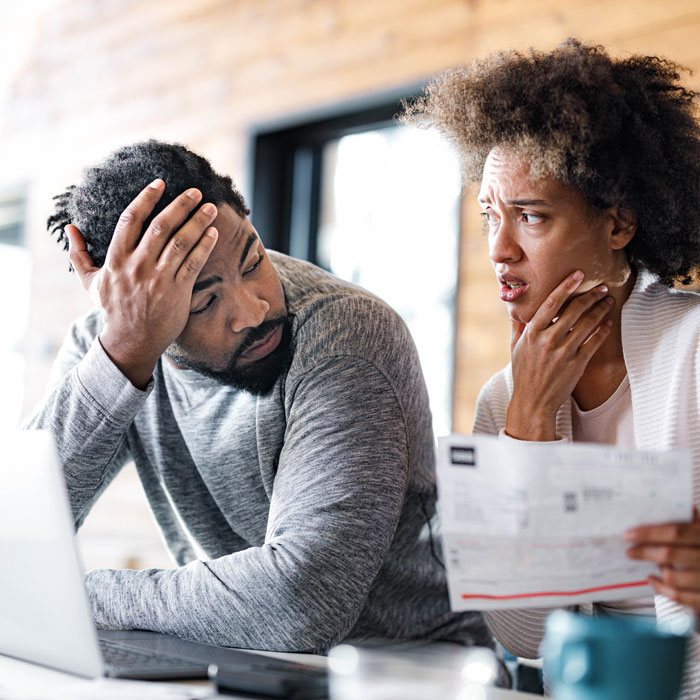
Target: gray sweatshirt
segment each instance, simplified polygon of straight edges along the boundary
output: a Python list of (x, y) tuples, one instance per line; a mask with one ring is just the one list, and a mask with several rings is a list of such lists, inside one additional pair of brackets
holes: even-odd
[(154, 515), (178, 567), (173, 569), (97, 570), (87, 574), (86, 583), (95, 621), (100, 627), (147, 629), (220, 645), (269, 650), (324, 652), (341, 640), (442, 640), (491, 645), (491, 637), (480, 614), (450, 612), (435, 516), (434, 449), (427, 393), (414, 344), (400, 317), (379, 299), (304, 262), (271, 252), (285, 291), (295, 345), (293, 363), (268, 395), (256, 396), (231, 388), (190, 370), (178, 370), (162, 358), (146, 391), (135, 389), (103, 351), (99, 342), (100, 313), (93, 312), (75, 322), (56, 360), (50, 389), (25, 427), (50, 429), (57, 441), (76, 525), (80, 526), (96, 499), (124, 465), (133, 459)]

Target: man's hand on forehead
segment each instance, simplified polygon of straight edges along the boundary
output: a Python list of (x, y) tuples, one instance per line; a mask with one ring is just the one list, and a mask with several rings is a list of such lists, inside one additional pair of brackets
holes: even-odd
[(94, 265), (79, 230), (71, 225), (65, 227), (69, 242), (69, 257), (83, 287), (101, 308), (104, 324), (99, 340), (106, 352), (135, 387), (145, 388), (157, 361), (164, 351), (183, 331), (188, 319), (193, 285), (215, 246), (218, 233), (211, 225), (217, 215), (217, 208), (209, 202), (197, 209), (202, 197), (201, 192), (193, 188), (181, 194), (155, 217), (139, 241), (143, 226), (164, 192), (165, 183), (159, 178), (141, 191), (120, 216), (103, 266), (99, 268)]

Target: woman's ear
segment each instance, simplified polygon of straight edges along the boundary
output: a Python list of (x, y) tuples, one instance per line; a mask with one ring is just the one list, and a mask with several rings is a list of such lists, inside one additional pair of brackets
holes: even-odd
[(629, 243), (636, 233), (636, 214), (630, 209), (620, 205), (616, 205), (605, 210), (603, 214), (609, 217), (610, 225), (610, 245), (613, 250), (621, 250)]

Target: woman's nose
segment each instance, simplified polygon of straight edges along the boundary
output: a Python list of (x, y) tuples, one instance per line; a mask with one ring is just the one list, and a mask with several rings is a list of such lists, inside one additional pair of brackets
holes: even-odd
[(498, 223), (489, 233), (489, 256), (493, 263), (502, 263), (516, 261), (521, 257), (522, 252), (515, 236), (515, 228), (508, 218), (504, 216)]

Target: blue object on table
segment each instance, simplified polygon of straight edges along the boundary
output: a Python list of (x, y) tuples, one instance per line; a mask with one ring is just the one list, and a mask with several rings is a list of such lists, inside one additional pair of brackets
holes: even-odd
[(547, 618), (545, 636), (541, 647), (545, 672), (552, 694), (559, 700), (677, 700), (683, 675), (683, 667), (688, 639), (694, 627), (690, 616), (673, 626), (659, 626), (654, 618), (624, 619), (608, 617), (593, 617), (557, 610)]

